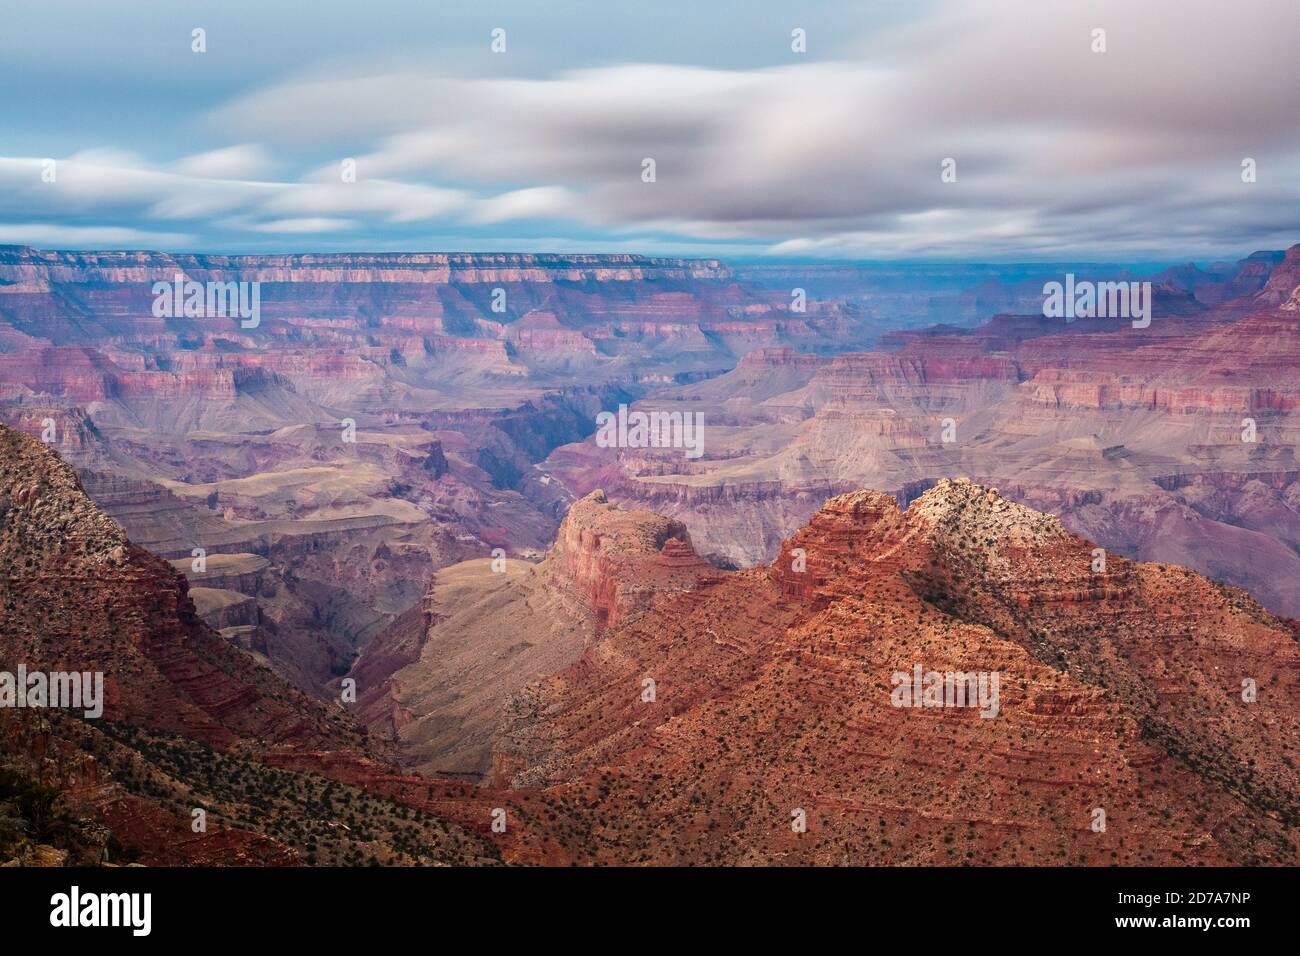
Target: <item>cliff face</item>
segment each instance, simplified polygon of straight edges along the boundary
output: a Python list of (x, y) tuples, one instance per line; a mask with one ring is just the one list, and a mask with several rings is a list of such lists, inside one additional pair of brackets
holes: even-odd
[[(766, 345), (834, 343), (848, 334), (834, 308), (813, 302), (807, 312), (792, 315), (784, 296), (738, 283), (717, 260), (661, 259), (621, 255), (434, 254), (362, 254), (222, 257), (138, 252), (53, 252), (10, 246), (0, 250), (0, 387), (9, 383), (73, 401), (118, 403), (132, 416), (152, 400), (197, 393), (227, 401), (250, 389), (279, 387), (319, 403), (379, 395), (402, 406), (399, 383), (454, 394), (456, 381), (546, 379), (582, 366), (587, 381), (632, 380), (648, 367), (664, 374), (726, 368), (748, 350)], [(258, 316), (167, 317), (154, 315), (154, 282), (173, 283), (177, 275), (190, 282), (258, 283)]]
[(1300, 245), (1290, 248), (1281, 262), (1273, 266), (1263, 287), (1254, 297), (1253, 301), (1257, 306), (1265, 308), (1277, 308), (1285, 312), (1293, 312), (1300, 311)]
[(171, 281), (177, 271), (203, 282), (212, 277), (230, 281), (289, 282), (427, 282), (431, 283), (521, 281), (564, 282), (702, 278), (723, 280), (732, 278), (730, 271), (716, 260), (658, 258), (629, 255), (579, 255), (451, 253), (368, 253), (243, 256), (184, 255), (153, 252), (100, 252), (48, 251), (18, 246), (0, 246), (0, 279), (12, 284), (11, 291), (28, 291), (15, 287), (24, 284), (34, 290), (43, 290), (58, 282), (95, 281), (100, 282)]
[(361, 714), (372, 732), (395, 738), (403, 758), (425, 773), (448, 773), (481, 781), (490, 771), (490, 749), (509, 697), (529, 683), (571, 665), (602, 631), (633, 620), (680, 593), (706, 586), (721, 574), (694, 553), (682, 527), (655, 514), (616, 510), (598, 490), (572, 505), (553, 545), (538, 564), (503, 558), (466, 561), (438, 571), (420, 608), (402, 616), (367, 647), (353, 670), (361, 696)]
[(543, 572), (553, 587), (566, 589), (594, 616), (598, 626), (617, 626), (649, 609), (659, 594), (690, 588), (716, 577), (717, 571), (695, 553), (683, 525), (650, 512), (624, 512), (609, 503), (603, 491), (595, 491), (574, 503), (560, 528), (555, 545), (543, 563)]
[[(1245, 596), (1180, 569), (1113, 559), (1095, 572), (1093, 547), (1045, 516), (971, 483), (941, 482), (903, 512), (891, 496), (862, 491), (835, 498), (787, 543), (770, 568), (736, 572), (608, 632), (576, 665), (517, 694), (497, 750), (497, 773), (517, 786), (560, 786), (586, 835), (585, 857), (608, 862), (960, 864), (1295, 863), (1298, 773), (1285, 756), (1300, 740), (1300, 664), (1296, 623), (1271, 617)], [(910, 686), (916, 669), (998, 676), (996, 706), (908, 706), (896, 702), (899, 673)], [(1242, 699), (1243, 678), (1254, 678), (1261, 692), (1249, 704)], [(652, 702), (638, 694), (647, 676), (656, 684)]]

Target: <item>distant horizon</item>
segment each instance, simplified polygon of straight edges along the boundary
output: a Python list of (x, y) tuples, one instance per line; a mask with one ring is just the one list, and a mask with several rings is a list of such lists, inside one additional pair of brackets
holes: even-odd
[(28, 250), (52, 254), (93, 254), (154, 255), (182, 257), (255, 258), (305, 256), (460, 256), (607, 257), (624, 256), (649, 261), (714, 261), (731, 266), (769, 266), (785, 268), (814, 267), (941, 267), (948, 266), (1001, 268), (1030, 267), (1037, 269), (1057, 267), (1064, 268), (1115, 267), (1158, 270), (1190, 265), (1200, 268), (1235, 263), (1257, 256), (1283, 255), (1291, 248), (1300, 244), (1299, 240), (1285, 247), (1255, 249), (1245, 254), (1212, 258), (1177, 257), (1166, 259), (1085, 258), (961, 259), (925, 258), (791, 258), (754, 256), (742, 257), (713, 254), (675, 255), (629, 251), (498, 249), (414, 249), (314, 249), (241, 251), (189, 250), (135, 247), (45, 246), (26, 243), (0, 242), (0, 250)]

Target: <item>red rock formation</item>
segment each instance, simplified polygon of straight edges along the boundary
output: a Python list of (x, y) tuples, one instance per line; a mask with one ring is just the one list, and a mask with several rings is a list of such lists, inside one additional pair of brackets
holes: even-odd
[[(1183, 570), (1116, 559), (1097, 572), (1091, 543), (1072, 537), (1056, 521), (968, 483), (942, 482), (902, 512), (891, 497), (864, 491), (836, 498), (785, 546), (771, 568), (732, 573), (608, 633), (577, 665), (518, 695), (497, 755), (499, 781), (563, 796), (586, 861), (677, 863), (1153, 864), (1290, 863), (1300, 859), (1298, 773), (1288, 755), (1300, 741), (1298, 624), (1271, 617), (1244, 595)], [(981, 716), (977, 707), (895, 707), (896, 673), (910, 681), (917, 664), (927, 671), (999, 674), (997, 713)], [(1241, 680), (1258, 680), (1258, 700), (1243, 702)], [(639, 694), (646, 677), (657, 683), (653, 702)], [(1093, 828), (1098, 808), (1107, 813), (1104, 833)]]
[(546, 559), (546, 573), (554, 587), (571, 590), (595, 616), (599, 625), (614, 627), (644, 612), (664, 594), (689, 589), (716, 576), (717, 570), (693, 552), (685, 529), (679, 524), (649, 512), (624, 512), (611, 505), (602, 491), (594, 491), (573, 505), (560, 528), (554, 548)]
[(1272, 266), (1263, 289), (1254, 296), (1253, 303), (1261, 308), (1276, 308), (1286, 312), (1300, 311), (1300, 245), (1289, 248), (1282, 262)]
[(613, 509), (599, 490), (572, 505), (553, 546), (539, 563), (480, 558), (440, 570), (435, 576), (420, 609), (407, 612), (368, 645), (352, 672), (360, 692), (359, 710), (371, 731), (395, 739), (402, 759), (426, 772), (453, 773), (463, 778), (482, 778), (490, 768), (490, 746), (509, 696), (527, 684), (573, 663), (604, 628), (623, 625), (684, 591), (703, 587), (720, 576), (718, 570), (696, 555), (680, 526), (657, 515)]

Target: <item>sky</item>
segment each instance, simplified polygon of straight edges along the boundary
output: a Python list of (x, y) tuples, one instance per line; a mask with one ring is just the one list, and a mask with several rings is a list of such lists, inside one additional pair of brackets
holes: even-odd
[[(1295, 0), (801, 0), (606, 2), (511, 0), (318, 0), (310, 5), (241, 0), (46, 0), (5, 6), (0, 61), (0, 241), (50, 248), (126, 248), (217, 253), (386, 250), (608, 252), (769, 259), (1210, 261), (1300, 242), (1300, 3)], [(195, 52), (194, 30), (202, 29), (205, 52)]]

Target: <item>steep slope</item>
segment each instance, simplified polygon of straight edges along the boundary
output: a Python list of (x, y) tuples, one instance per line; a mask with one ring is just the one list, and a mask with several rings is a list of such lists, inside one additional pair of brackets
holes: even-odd
[[(517, 694), (495, 758), (499, 782), (544, 789), (574, 817), (583, 858), (609, 862), (962, 864), (1144, 864), (1295, 863), (1300, 859), (1295, 752), (1300, 743), (1300, 649), (1296, 623), (1272, 617), (1244, 595), (1183, 570), (1110, 558), (1105, 571), (1093, 572), (1093, 545), (1067, 533), (1058, 522), (969, 483), (943, 481), (902, 512), (891, 496), (862, 491), (834, 498), (786, 545), (771, 567), (732, 573), (609, 632), (572, 667)], [(896, 706), (895, 688), (921, 672), (998, 675), (999, 694), (994, 706)], [(1257, 681), (1258, 699), (1242, 700), (1245, 678)], [(646, 677), (656, 681), (653, 702), (641, 693)]]
[[(267, 761), (323, 752), (362, 757), (372, 752), (364, 735), (343, 711), (316, 703), (227, 643), (198, 618), (184, 578), (161, 559), (138, 547), (89, 500), (72, 469), (41, 443), (0, 425), (0, 670), (9, 675), (72, 671), (103, 675), (102, 715), (52, 705), (14, 708), (11, 700), (0, 710), (0, 857), (25, 862), (79, 863), (122, 862), (223, 864), (363, 861), (372, 856), (381, 862), (476, 862), (494, 859), (495, 850), (468, 832), (366, 792), (366, 779), (338, 785), (322, 777), (277, 770)], [(211, 815), (206, 830), (191, 827), (195, 808)]]
[(509, 697), (528, 683), (572, 665), (601, 630), (633, 620), (679, 592), (693, 589), (717, 577), (719, 572), (695, 554), (681, 525), (650, 513), (619, 511), (598, 491), (575, 503), (561, 525), (555, 544), (540, 562), (482, 558), (439, 570), (419, 612), (408, 612), (366, 649), (353, 673), (361, 696), (361, 714), (373, 731), (396, 736), (402, 755), (423, 773), (452, 773), (471, 779), (485, 778), (491, 767), (490, 747)]
[(25, 661), (29, 668), (90, 670), (105, 673), (107, 719), (146, 724), (222, 748), (241, 740), (310, 746), (356, 744), (355, 733), (225, 644), (198, 620), (185, 582), (167, 563), (131, 543), (120, 527), (93, 505), (72, 469), (41, 444), (0, 425), (0, 574), (4, 582), (3, 616), (0, 620), (0, 651), (8, 662)]

